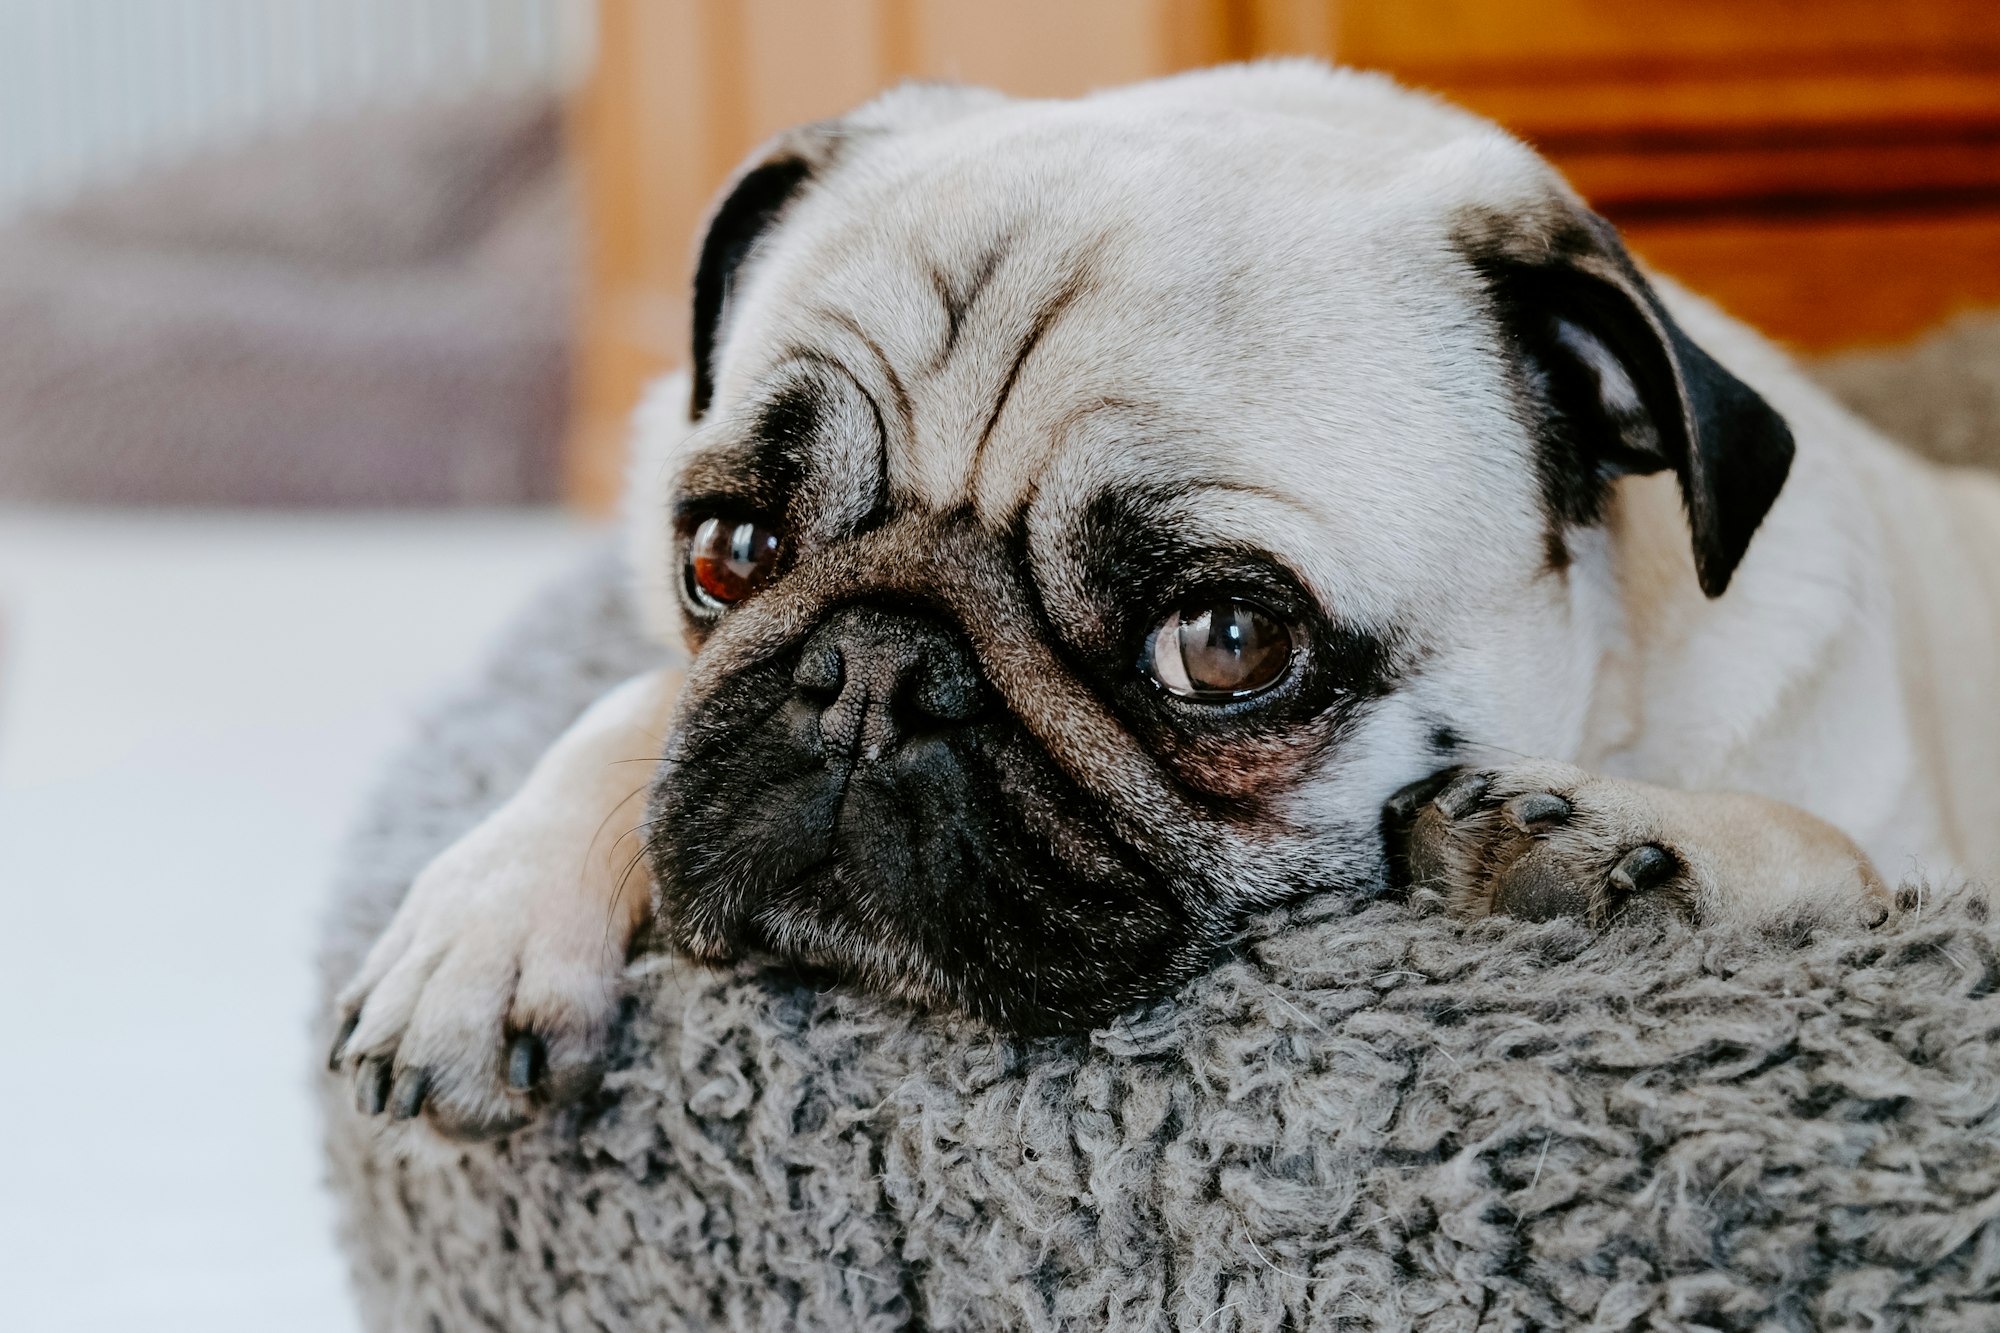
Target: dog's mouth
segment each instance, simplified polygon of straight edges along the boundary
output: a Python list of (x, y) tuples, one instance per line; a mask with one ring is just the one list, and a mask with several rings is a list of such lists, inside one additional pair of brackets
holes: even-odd
[[(980, 781), (975, 764), (1006, 741), (990, 736), (940, 741), (949, 758), (892, 774), (874, 764), (793, 776), (760, 794), (757, 818), (690, 819), (692, 809), (742, 810), (711, 782), (671, 772), (655, 793), (670, 834), (656, 843), (660, 914), (666, 939), (697, 957), (720, 963), (765, 956), (872, 989), (967, 1011), (1005, 1029), (1026, 1033), (1094, 1027), (1192, 972), (1197, 930), (1178, 899), (1132, 852), (1060, 802), (999, 781)], [(691, 824), (724, 827), (716, 839), (695, 844), (679, 831)]]
[[(1210, 926), (1170, 867), (1156, 866), (1120, 837), (1101, 808), (1064, 775), (1016, 718), (989, 700), (979, 707), (903, 703), (897, 716), (871, 702), (860, 720), (836, 713), (836, 693), (794, 660), (744, 672), (691, 727), (653, 789), (653, 857), (661, 933), (669, 944), (716, 963), (761, 956), (820, 971), (867, 988), (963, 1010), (1009, 1030), (1035, 1032), (1091, 1028), (1193, 973), (1208, 952)], [(877, 681), (879, 698), (908, 698), (907, 684)]]

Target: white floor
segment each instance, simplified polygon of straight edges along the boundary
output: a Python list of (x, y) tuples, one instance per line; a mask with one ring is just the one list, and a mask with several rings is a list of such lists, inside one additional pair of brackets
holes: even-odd
[(81, 1331), (346, 1333), (354, 1327), (317, 1177), (316, 1131), (306, 1089), (311, 937), (336, 845), (369, 778), (414, 711), (473, 661), (482, 642), (528, 592), (596, 540), (577, 524), (551, 514), (380, 518), (52, 515), (0, 511), (0, 1271), (0, 1327), (30, 1333)]

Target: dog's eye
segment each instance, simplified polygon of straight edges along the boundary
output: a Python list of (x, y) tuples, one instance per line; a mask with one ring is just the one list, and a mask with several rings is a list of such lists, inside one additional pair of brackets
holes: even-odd
[(1240, 598), (1217, 597), (1195, 601), (1171, 614), (1150, 636), (1144, 667), (1165, 690), (1187, 699), (1210, 702), (1240, 698), (1266, 689), (1282, 678), (1291, 660), (1292, 637), (1285, 625), (1263, 607)]
[(702, 522), (693, 535), (688, 552), (688, 573), (692, 592), (700, 603), (717, 609), (743, 600), (767, 579), (777, 564), (780, 540), (777, 532), (753, 521), (737, 521), (711, 517)]

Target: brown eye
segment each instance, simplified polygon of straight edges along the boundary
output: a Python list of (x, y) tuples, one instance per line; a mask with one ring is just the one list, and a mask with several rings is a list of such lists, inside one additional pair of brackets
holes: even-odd
[(773, 530), (751, 521), (733, 521), (710, 517), (698, 526), (690, 543), (688, 561), (691, 584), (699, 602), (717, 608), (741, 601), (767, 579), (778, 561), (779, 535)]
[(1239, 698), (1268, 688), (1283, 676), (1291, 659), (1292, 637), (1286, 626), (1257, 604), (1236, 598), (1217, 597), (1192, 603), (1173, 613), (1155, 630), (1149, 642), (1146, 669), (1166, 689), (1179, 697), (1208, 702)]

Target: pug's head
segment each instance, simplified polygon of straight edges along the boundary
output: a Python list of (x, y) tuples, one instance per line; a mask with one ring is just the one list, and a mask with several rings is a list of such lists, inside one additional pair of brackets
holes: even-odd
[(1382, 802), (1475, 746), (1562, 757), (1576, 751), (1606, 626), (1602, 527), (1621, 476), (1671, 474), (1685, 509), (1686, 580), (1719, 597), (1786, 476), (1791, 440), (1775, 412), (1686, 339), (1605, 225), (1532, 153), (1488, 125), (1379, 80), (1302, 63), (1215, 70), (1071, 102), (1022, 102), (972, 90), (914, 86), (775, 142), (742, 170), (712, 213), (694, 284), (693, 367), (669, 423), (662, 400), (643, 420), (634, 529), (654, 611), (686, 637), (693, 665), (653, 793), (652, 859), (664, 932), (698, 957), (771, 954), (1031, 1032), (1092, 1026), (1199, 969), (1247, 910), (1315, 891), (1374, 892), (1386, 882)]

